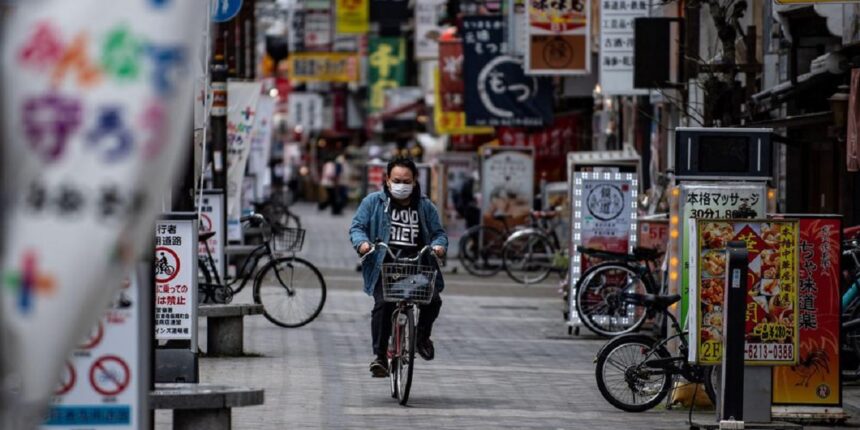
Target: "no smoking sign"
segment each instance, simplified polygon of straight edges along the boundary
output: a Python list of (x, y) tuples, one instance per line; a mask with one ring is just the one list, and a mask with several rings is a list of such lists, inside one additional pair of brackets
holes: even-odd
[(100, 358), (94, 362), (89, 372), (90, 382), (95, 391), (104, 396), (115, 396), (123, 392), (129, 386), (131, 379), (130, 369), (127, 364), (119, 357), (111, 355), (107, 355)]

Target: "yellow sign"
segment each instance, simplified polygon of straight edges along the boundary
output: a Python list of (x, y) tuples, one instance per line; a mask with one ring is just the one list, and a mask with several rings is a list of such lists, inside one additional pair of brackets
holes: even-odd
[(494, 127), (484, 127), (470, 126), (466, 125), (466, 116), (464, 111), (443, 111), (439, 87), (439, 73), (437, 69), (434, 73), (435, 90), (434, 119), (434, 124), (437, 134), (457, 134), (461, 135), (474, 134), (494, 134)]
[(723, 303), (726, 286), (726, 246), (731, 241), (744, 241), (747, 245), (749, 264), (745, 315), (746, 325), (744, 357), (747, 365), (792, 365), (798, 362), (798, 222), (794, 220), (717, 220), (697, 219), (696, 267), (697, 287), (695, 300), (691, 299), (695, 332), (693, 336), (696, 361), (700, 364), (720, 364), (722, 357), (723, 333)]
[(289, 58), (289, 78), (292, 83), (325, 82), (346, 83), (356, 82), (360, 79), (359, 68), (359, 58), (357, 54), (350, 53), (314, 52), (292, 53)]
[(336, 32), (342, 34), (360, 34), (367, 33), (369, 29), (369, 0), (336, 0)]

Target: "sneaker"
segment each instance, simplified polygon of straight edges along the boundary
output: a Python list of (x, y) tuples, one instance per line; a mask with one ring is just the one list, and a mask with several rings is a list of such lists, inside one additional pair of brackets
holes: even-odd
[(388, 369), (387, 360), (380, 358), (376, 358), (370, 365), (370, 370), (373, 377), (383, 378), (389, 376)]
[(424, 359), (428, 361), (433, 360), (435, 355), (435, 351), (433, 343), (429, 338), (423, 338), (417, 339), (416, 346), (416, 352)]

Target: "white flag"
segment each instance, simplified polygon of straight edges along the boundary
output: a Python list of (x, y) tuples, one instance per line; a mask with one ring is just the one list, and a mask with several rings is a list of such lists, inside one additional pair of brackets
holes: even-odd
[(228, 99), (227, 126), (227, 147), (228, 153), (227, 162), (228, 166), (227, 179), (227, 206), (228, 240), (241, 240), (241, 229), (239, 223), (241, 215), (241, 203), (242, 185), (247, 163), (248, 154), (250, 150), (250, 142), (258, 108), (257, 106), (261, 96), (262, 82), (243, 82), (229, 81), (227, 85)]
[(206, 23), (208, 0), (33, 0), (21, 3), (8, 19), (2, 35), (2, 95), (4, 193), (8, 198), (0, 277), (2, 300), (2, 323), (7, 335), (2, 351), (19, 383), (20, 415), (44, 409), (58, 382), (64, 360), (101, 315), (135, 260), (145, 252), (149, 255), (157, 203), (172, 183), (187, 148), (192, 109), (192, 64), (198, 56)]

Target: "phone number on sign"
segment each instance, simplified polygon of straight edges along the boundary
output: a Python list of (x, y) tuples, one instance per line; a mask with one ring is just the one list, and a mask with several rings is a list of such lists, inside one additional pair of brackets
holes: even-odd
[(794, 361), (794, 345), (790, 344), (746, 344), (745, 357), (746, 360), (761, 361)]

